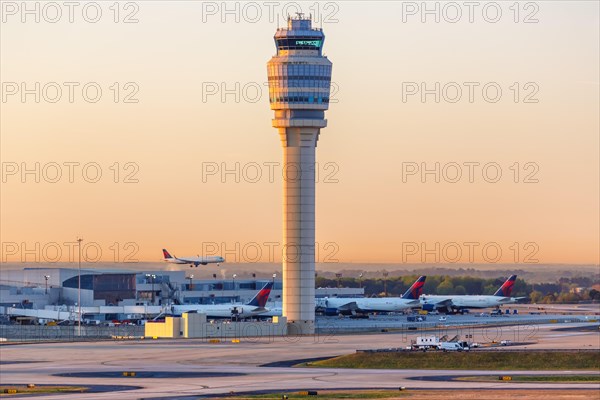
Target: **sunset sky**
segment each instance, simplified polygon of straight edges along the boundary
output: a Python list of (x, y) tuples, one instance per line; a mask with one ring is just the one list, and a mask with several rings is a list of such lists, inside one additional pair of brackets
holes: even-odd
[[(474, 249), (472, 262), (599, 263), (599, 67), (599, 2), (535, 2), (538, 8), (510, 10), (511, 2), (500, 2), (502, 14), (497, 23), (487, 22), (495, 12), (476, 7), (471, 24), (465, 7), (461, 19), (453, 24), (454, 10), (441, 11), (439, 22), (411, 8), (422, 3), (341, 1), (321, 3), (319, 12), (326, 37), (324, 52), (333, 63), (334, 101), (327, 112), (328, 127), (322, 130), (318, 145), (317, 222), (318, 262), (329, 255), (343, 262), (454, 262), (456, 248), (463, 252), (459, 262), (469, 262), (469, 249)], [(281, 143), (271, 122), (265, 65), (276, 50), (272, 38), (279, 22), (269, 19), (267, 8), (259, 1), (260, 18), (239, 2), (239, 21), (217, 9), (223, 3), (138, 1), (120, 10), (116, 24), (110, 2), (101, 2), (102, 16), (97, 23), (86, 22), (79, 6), (69, 24), (66, 8), (60, 22), (25, 20), (3, 5), (0, 46), (2, 92), (0, 153), (2, 162), (1, 221), (2, 262), (20, 262), (28, 248), (43, 262), (55, 257), (51, 243), (59, 243), (63, 253), (59, 261), (69, 261), (68, 246), (78, 235), (97, 244), (103, 261), (123, 261), (128, 254), (141, 261), (160, 261), (162, 247), (181, 257), (215, 250), (232, 262), (254, 261), (256, 247), (263, 253), (260, 261), (270, 261), (268, 251), (281, 241)], [(97, 103), (85, 101), (81, 87), (91, 82), (88, 96), (99, 86), (103, 93)], [(40, 103), (32, 93), (21, 99), (21, 87), (32, 89), (40, 82)], [(440, 102), (431, 93), (421, 100), (421, 86), (432, 89), (440, 84)], [(439, 163), (439, 183), (433, 173), (421, 176), (421, 168), (433, 169)], [(39, 183), (34, 173), (22, 175), (22, 168), (34, 169), (40, 165)], [(63, 82), (75, 82), (73, 103)], [(314, 2), (300, 3), (307, 13), (315, 10)], [(54, 103), (55, 85), (62, 87), (62, 97)], [(288, 3), (276, 3), (283, 27), (282, 8)], [(122, 23), (127, 14), (138, 23)], [(69, 164), (74, 169), (73, 182), (69, 182)], [(123, 101), (129, 93), (137, 104)], [(221, 172), (234, 169), (239, 164), (239, 174)], [(463, 95), (454, 103), (457, 86)], [(498, 86), (503, 93), (492, 103)], [(221, 99), (221, 88), (232, 91)], [(469, 101), (469, 87), (473, 87), (473, 102)], [(494, 248), (503, 252), (495, 261)], [(56, 165), (63, 175), (56, 179)], [(458, 165), (463, 176), (455, 178)]]

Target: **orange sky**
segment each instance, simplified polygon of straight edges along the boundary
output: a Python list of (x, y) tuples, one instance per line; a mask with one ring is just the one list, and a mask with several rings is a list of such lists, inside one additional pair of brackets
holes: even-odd
[[(495, 248), (503, 252), (498, 262), (599, 263), (599, 61), (598, 2), (536, 2), (540, 10), (521, 9), (517, 24), (509, 3), (502, 3), (502, 19), (492, 24), (476, 11), (473, 21), (448, 22), (450, 9), (437, 22), (404, 12), (400, 2), (337, 2), (333, 8), (318, 10), (330, 19), (322, 24), (326, 35), (325, 52), (333, 62), (333, 77), (337, 90), (318, 144), (317, 227), (319, 262), (329, 256), (344, 262), (451, 262), (461, 250), (460, 262), (469, 262), (471, 248), (474, 262), (495, 262)], [(22, 23), (20, 14), (3, 14), (0, 63), (3, 86), (0, 121), (2, 170), (1, 213), (2, 261), (54, 260), (58, 246), (62, 261), (69, 261), (69, 244), (79, 235), (99, 250), (103, 261), (122, 261), (129, 255), (139, 260), (158, 261), (164, 246), (177, 255), (193, 255), (214, 250), (232, 261), (254, 261), (260, 251), (262, 261), (279, 260), (276, 249), (281, 239), (281, 168), (281, 144), (271, 121), (266, 86), (266, 63), (274, 52), (273, 35), (278, 22), (269, 20), (266, 8), (256, 23), (249, 21), (251, 10), (240, 9), (240, 19), (202, 8), (202, 2), (141, 2), (133, 9), (121, 9), (117, 24), (107, 2), (99, 23), (87, 23), (76, 9), (73, 23), (29, 19)], [(406, 94), (410, 88), (434, 88), (439, 81), (442, 98)], [(40, 103), (31, 94), (20, 100), (22, 81), (30, 90), (40, 81)], [(490, 97), (497, 86), (503, 91), (497, 103), (487, 101), (481, 89), (488, 83)], [(92, 99), (97, 86), (103, 93), (96, 104), (85, 100), (82, 87), (89, 82), (86, 95)], [(434, 169), (439, 164), (439, 184), (434, 174), (421, 175), (422, 168)], [(73, 102), (69, 102), (66, 82), (75, 82)], [(124, 24), (121, 20), (132, 12), (139, 23)], [(221, 98), (221, 86), (238, 93)], [(35, 169), (39, 162), (39, 174), (23, 174), (23, 168)], [(526, 15), (534, 15), (538, 23), (522, 23)], [(464, 96), (453, 104), (457, 85)], [(63, 96), (54, 104), (56, 85)], [(468, 81), (475, 88), (470, 102)], [(123, 102), (129, 93), (137, 103)], [(463, 176), (455, 180), (458, 165)]]

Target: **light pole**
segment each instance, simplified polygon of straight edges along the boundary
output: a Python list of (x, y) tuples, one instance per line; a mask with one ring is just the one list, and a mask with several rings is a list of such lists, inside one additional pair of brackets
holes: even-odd
[(45, 280), (45, 294), (48, 294), (48, 281), (50, 277), (49, 275), (46, 275), (44, 276)]
[(384, 280), (384, 289), (385, 297), (388, 297), (387, 286), (387, 279), (389, 272), (384, 270), (383, 272)]
[(233, 274), (233, 286), (234, 294), (234, 298), (237, 298), (237, 292), (235, 284), (235, 280), (237, 276), (236, 274)]
[(154, 285), (156, 276), (155, 274), (151, 274), (151, 278), (152, 300), (152, 305), (155, 305), (155, 294)]
[(193, 284), (192, 280), (194, 276), (192, 273), (188, 278), (190, 282), (189, 287), (190, 292), (192, 289), (193, 291)]
[(78, 336), (81, 336), (81, 281), (81, 242), (83, 241), (82, 237), (77, 239), (78, 245)]
[[(275, 290), (275, 280), (277, 276), (277, 273), (273, 273), (272, 276), (272, 290)], [(279, 299), (282, 296), (278, 296)]]
[(339, 289), (341, 286), (341, 280), (342, 274), (340, 273), (336, 273), (335, 275), (338, 281), (338, 285), (337, 285)]
[(360, 273), (359, 276), (359, 288), (362, 288), (362, 281), (363, 273)]

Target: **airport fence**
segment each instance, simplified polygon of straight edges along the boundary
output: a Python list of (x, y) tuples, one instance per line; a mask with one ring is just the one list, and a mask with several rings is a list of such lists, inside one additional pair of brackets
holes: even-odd
[[(422, 334), (455, 335), (473, 335), (475, 329), (483, 330), (484, 334), (481, 340), (530, 340), (535, 339), (538, 325), (545, 324), (580, 323), (582, 322), (598, 323), (598, 317), (588, 319), (584, 317), (574, 316), (539, 316), (535, 318), (521, 318), (517, 320), (507, 318), (481, 319), (460, 323), (452, 322), (444, 325), (438, 322), (421, 322), (417, 323), (396, 320), (392, 321), (362, 320), (318, 320), (315, 329), (315, 337), (324, 342), (335, 340), (336, 335), (382, 332), (394, 332), (403, 334), (402, 341), (409, 341), (410, 336)], [(81, 326), (81, 335), (77, 326), (17, 325), (0, 325), (0, 341), (11, 342), (73, 341), (82, 341), (137, 339), (145, 335), (145, 327), (128, 325), (106, 326), (102, 325), (94, 326)], [(506, 326), (521, 326), (508, 332), (501, 329)]]
[(81, 326), (81, 332), (77, 326), (57, 326), (35, 325), (0, 325), (0, 340), (8, 342), (26, 342), (49, 341), (91, 341), (107, 339), (117, 339), (138, 338), (144, 335), (144, 326), (119, 325), (117, 326)]
[(514, 319), (510, 318), (476, 319), (459, 323), (453, 322), (447, 323), (431, 322), (379, 321), (368, 321), (371, 323), (361, 323), (357, 321), (348, 320), (334, 321), (321, 321), (316, 328), (316, 333), (322, 336), (333, 337), (339, 334), (355, 334), (381, 332), (400, 333), (400, 342), (408, 342), (411, 336), (424, 334), (453, 337), (454, 335), (480, 341), (499, 341), (503, 340), (524, 341), (536, 340), (540, 324), (598, 323), (598, 318), (589, 319), (577, 316), (541, 316), (543, 317)]

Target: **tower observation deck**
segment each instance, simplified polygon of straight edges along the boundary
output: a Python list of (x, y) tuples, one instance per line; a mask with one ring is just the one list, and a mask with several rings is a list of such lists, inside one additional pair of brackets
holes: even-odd
[(283, 315), (287, 317), (289, 333), (314, 334), (315, 286), (315, 151), (321, 128), (326, 127), (325, 111), (329, 104), (332, 63), (321, 53), (325, 37), (321, 29), (313, 28), (311, 19), (298, 14), (296, 18), (288, 18), (287, 28), (279, 28), (274, 36), (277, 52), (267, 64), (268, 72), (270, 106), (274, 112), (273, 127), (277, 129), (282, 144), (284, 172), (283, 177)]

